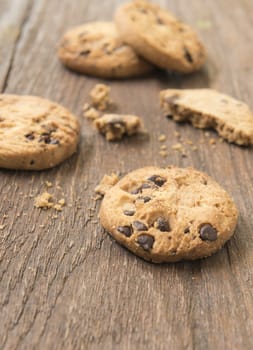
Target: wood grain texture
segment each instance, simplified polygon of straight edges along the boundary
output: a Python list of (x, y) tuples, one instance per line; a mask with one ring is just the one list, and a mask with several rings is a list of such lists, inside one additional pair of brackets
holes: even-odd
[[(155, 1), (171, 10), (198, 30), (209, 51), (209, 61), (202, 71), (185, 77), (157, 73), (145, 79), (110, 82), (113, 98), (122, 113), (135, 113), (143, 117), (150, 134), (150, 139), (132, 138), (116, 144), (108, 143), (94, 131), (88, 121), (81, 119), (81, 110), (90, 90), (99, 80), (71, 73), (61, 66), (55, 54), (56, 43), (67, 28), (87, 21), (111, 18), (115, 9), (122, 1), (70, 1), (42, 0), (0, 0), (0, 87), (3, 92), (39, 95), (63, 104), (79, 116), (82, 123), (82, 140), (78, 154), (57, 168), (48, 171), (31, 173), (0, 170), (0, 225), (6, 225), (0, 232), (0, 349), (115, 349), (119, 350), (146, 349), (156, 350), (179, 349), (253, 349), (253, 243), (252, 239), (253, 225), (252, 217), (253, 201), (253, 150), (218, 142), (217, 135), (211, 132), (211, 137), (217, 139), (217, 146), (213, 149), (203, 132), (186, 125), (181, 126), (162, 118), (158, 103), (158, 92), (164, 88), (212, 87), (246, 101), (253, 109), (252, 22), (253, 4), (251, 0), (194, 0), (189, 7), (189, 0)], [(92, 199), (94, 188), (104, 174), (119, 171), (123, 174), (138, 167), (149, 165), (168, 165), (193, 166), (210, 174), (233, 195), (240, 211), (240, 221), (235, 236), (218, 254), (205, 260), (158, 266), (149, 264), (134, 256), (111, 240), (96, 221), (99, 204)], [(163, 132), (169, 135), (166, 143), (169, 148), (178, 141), (174, 134), (178, 130), (184, 139), (191, 139), (198, 147), (198, 151), (187, 150), (188, 158), (183, 158), (176, 152), (171, 151), (167, 159), (158, 155), (160, 144), (157, 137)], [(34, 208), (34, 197), (46, 189), (45, 183), (48, 179), (54, 186), (48, 190), (56, 199), (66, 198), (67, 204), (62, 213), (43, 211)], [(209, 28), (198, 27), (199, 21), (209, 22)], [(96, 216), (90, 217), (89, 208), (94, 208)]]

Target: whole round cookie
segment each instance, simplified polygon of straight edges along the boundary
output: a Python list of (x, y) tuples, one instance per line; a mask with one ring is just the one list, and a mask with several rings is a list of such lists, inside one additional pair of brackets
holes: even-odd
[(119, 37), (115, 26), (113, 22), (91, 22), (69, 30), (63, 37), (60, 43), (58, 51), (58, 55), (61, 62), (69, 68), (75, 71), (86, 74), (104, 78), (127, 78), (144, 75), (152, 70), (153, 66), (137, 55), (131, 47), (123, 43)]
[(161, 68), (186, 73), (192, 72), (200, 68), (204, 63), (206, 55), (204, 47), (199, 40), (196, 33), (187, 25), (181, 22), (167, 11), (162, 9), (157, 5), (151, 3), (144, 0), (137, 0), (120, 6), (116, 13), (115, 18), (116, 25), (122, 40), (133, 47), (139, 55)]
[(238, 214), (234, 203), (230, 196), (212, 179), (204, 173), (199, 172), (192, 168), (183, 168), (169, 167), (164, 169), (155, 167), (146, 167), (132, 172), (127, 175), (107, 191), (102, 203), (99, 216), (102, 226), (120, 243), (137, 255), (145, 259), (156, 263), (171, 262), (188, 259), (192, 260), (209, 256), (221, 248), (228, 239), (232, 236), (237, 224)]
[(13, 169), (39, 170), (53, 167), (69, 157), (76, 151), (79, 139), (79, 123), (76, 117), (60, 105), (39, 97), (31, 96), (6, 95), (0, 95), (0, 167)]

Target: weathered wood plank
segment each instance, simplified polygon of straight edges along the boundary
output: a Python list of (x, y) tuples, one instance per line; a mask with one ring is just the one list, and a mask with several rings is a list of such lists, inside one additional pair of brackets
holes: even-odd
[[(213, 87), (243, 99), (253, 107), (252, 86), (252, 17), (253, 5), (251, 1), (222, 0), (218, 2), (197, 0), (190, 4), (187, 0), (171, 1), (161, 0), (156, 2), (168, 6), (197, 29), (209, 48), (209, 62), (203, 71), (186, 77), (172, 76), (160, 73), (146, 79), (110, 82), (113, 97), (120, 111), (143, 115), (151, 139), (133, 138), (118, 144), (109, 144), (93, 130), (86, 120), (82, 120), (82, 140), (79, 153), (56, 169), (38, 173), (0, 171), (0, 224), (6, 224), (0, 235), (0, 348), (7, 349), (168, 349), (252, 349), (253, 303), (253, 243), (251, 237), (253, 226), (251, 216), (253, 205), (253, 163), (252, 150), (217, 142), (216, 148), (210, 145), (203, 132), (186, 125), (180, 126), (161, 117), (158, 104), (158, 90), (169, 87)], [(160, 266), (153, 266), (133, 256), (110, 239), (89, 214), (90, 206), (98, 210), (98, 204), (92, 200), (93, 190), (103, 174), (118, 171), (124, 173), (137, 167), (153, 164), (162, 166), (169, 163), (181, 166), (193, 166), (210, 174), (233, 195), (241, 213), (239, 225), (235, 236), (223, 250), (207, 260)], [(114, 10), (121, 1), (62, 1), (60, 7), (58, 1), (38, 0), (32, 4), (23, 0), (11, 2), (19, 8), (16, 16), (8, 2), (1, 2), (0, 9), (4, 9), (4, 23), (11, 23), (20, 29), (5, 46), (0, 41), (0, 60), (3, 52), (6, 58), (0, 66), (0, 87), (9, 93), (36, 94), (60, 102), (79, 116), (90, 89), (98, 80), (73, 74), (61, 67), (55, 55), (55, 45), (67, 27), (86, 21), (111, 18)], [(188, 158), (183, 158), (172, 150), (166, 160), (158, 155), (160, 145), (157, 139), (161, 132), (169, 133), (166, 143), (169, 147), (178, 142), (173, 131), (179, 131), (184, 139), (190, 139), (199, 147), (196, 152), (188, 150)], [(48, 179), (54, 186), (49, 191), (58, 199), (65, 197), (68, 206), (54, 219), (54, 212), (38, 211), (33, 205), (34, 196), (46, 189), (45, 183)], [(210, 21), (210, 28), (199, 27), (200, 21)], [(58, 182), (63, 189), (56, 188)]]
[(0, 85), (0, 90), (1, 92), (5, 91), (8, 82), (9, 74), (11, 70), (16, 48), (21, 37), (22, 36), (22, 32), (25, 28), (25, 24), (28, 19), (32, 4), (30, 0), (21, 0), (23, 1), (15, 0), (8, 1), (6, 0), (2, 0), (0, 3)]

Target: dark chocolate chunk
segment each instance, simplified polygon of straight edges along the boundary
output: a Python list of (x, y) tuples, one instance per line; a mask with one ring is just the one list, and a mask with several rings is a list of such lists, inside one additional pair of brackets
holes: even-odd
[(140, 197), (143, 199), (144, 203), (146, 203), (150, 201), (151, 199), (151, 197), (146, 196), (144, 197)]
[(26, 134), (25, 137), (29, 140), (34, 140), (35, 138), (34, 134), (32, 133), (28, 133), (30, 134)]
[(153, 245), (155, 240), (154, 237), (146, 234), (143, 234), (139, 236), (138, 235), (137, 242), (145, 251), (150, 251), (148, 250), (152, 249)]
[(168, 221), (164, 218), (163, 217), (159, 217), (156, 221), (155, 226), (157, 229), (163, 232), (167, 232), (171, 231)]
[(145, 184), (142, 184), (141, 188), (144, 189), (151, 188), (151, 185), (147, 183), (143, 183)]
[(135, 211), (133, 210), (124, 210), (123, 214), (124, 212), (124, 215), (129, 216), (133, 216), (135, 213)]
[(145, 183), (143, 184), (137, 188), (132, 191), (131, 194), (136, 194), (141, 193), (143, 189), (151, 188), (151, 185), (147, 183)]
[(132, 227), (130, 226), (119, 226), (117, 229), (118, 231), (127, 237), (130, 237), (132, 234)]
[(87, 49), (88, 50), (86, 50), (79, 52), (79, 55), (82, 56), (88, 56), (91, 52), (91, 51)]
[(186, 229), (185, 227), (184, 234), (186, 234), (190, 233), (190, 228), (188, 226)]
[(191, 54), (187, 48), (185, 46), (184, 48), (184, 56), (189, 63), (193, 63), (193, 58)]
[(157, 17), (156, 20), (157, 24), (162, 25), (164, 25), (165, 24), (161, 18), (159, 17)]
[(166, 182), (166, 179), (158, 175), (154, 175), (149, 178), (147, 179), (150, 181), (156, 183), (154, 184), (160, 187)]
[(137, 188), (130, 192), (132, 193), (130, 194), (134, 194), (135, 195), (140, 193), (141, 192), (141, 188), (139, 187)]
[(46, 144), (51, 144), (55, 145), (60, 143), (59, 140), (53, 139), (51, 137), (50, 133), (42, 133), (40, 138), (39, 139), (38, 143), (39, 142), (44, 142)]
[(205, 224), (201, 226), (200, 231), (200, 238), (203, 240), (213, 241), (217, 240), (217, 230), (211, 225), (209, 224)]
[(145, 224), (140, 221), (134, 221), (133, 224), (134, 228), (138, 231), (147, 231), (148, 229), (148, 228)]
[(49, 143), (55, 145), (60, 143), (59, 140), (53, 139), (51, 139)]
[(34, 165), (35, 163), (34, 159), (33, 161), (32, 159), (30, 162), (30, 165)]

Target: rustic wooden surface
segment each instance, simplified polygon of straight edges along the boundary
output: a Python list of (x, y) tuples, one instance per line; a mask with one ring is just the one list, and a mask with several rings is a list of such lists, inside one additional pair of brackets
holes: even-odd
[[(158, 91), (167, 87), (213, 87), (248, 102), (253, 109), (253, 44), (253, 2), (249, 0), (194, 0), (161, 0), (156, 2), (166, 6), (197, 29), (209, 50), (209, 61), (201, 72), (185, 77), (174, 76), (158, 73), (146, 79), (110, 82), (113, 97), (122, 112), (133, 112), (143, 117), (151, 139), (133, 138), (117, 144), (109, 144), (91, 128), (89, 123), (81, 118), (81, 110), (89, 91), (99, 80), (73, 74), (63, 68), (56, 59), (55, 46), (61, 35), (68, 27), (92, 20), (110, 19), (120, 1), (56, 0), (0, 0), (0, 88), (2, 92), (40, 95), (61, 103), (73, 111), (82, 120), (82, 140), (78, 154), (57, 168), (49, 171), (34, 173), (0, 170), (0, 225), (6, 225), (0, 232), (0, 349), (117, 349), (121, 350), (164, 349), (253, 349), (253, 219), (253, 150), (218, 142), (216, 148), (210, 145), (203, 132), (186, 125), (180, 126), (161, 117), (158, 104)], [(97, 212), (99, 204), (92, 200), (94, 188), (104, 174), (119, 170), (123, 173), (141, 166), (174, 164), (181, 166), (193, 166), (210, 174), (232, 194), (240, 210), (240, 218), (236, 235), (218, 254), (205, 260), (158, 266), (147, 263), (131, 254), (111, 240), (96, 221), (96, 215), (90, 219), (88, 208), (93, 207)], [(49, 191), (57, 198), (66, 198), (68, 206), (54, 219), (55, 212), (35, 210), (32, 197), (44, 191), (46, 179), (55, 185)], [(188, 158), (183, 158), (176, 152), (171, 151), (168, 158), (158, 156), (160, 144), (157, 139), (161, 132), (170, 135), (166, 142), (169, 147), (177, 142), (174, 131), (179, 131), (184, 139), (191, 139), (198, 147), (197, 151), (188, 150)], [(218, 140), (215, 133), (210, 135)]]

